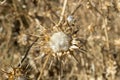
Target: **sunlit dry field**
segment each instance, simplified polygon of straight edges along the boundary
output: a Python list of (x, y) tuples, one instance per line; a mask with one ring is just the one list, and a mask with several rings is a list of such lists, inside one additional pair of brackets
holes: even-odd
[(120, 0), (0, 0), (0, 70), (0, 80), (120, 80)]

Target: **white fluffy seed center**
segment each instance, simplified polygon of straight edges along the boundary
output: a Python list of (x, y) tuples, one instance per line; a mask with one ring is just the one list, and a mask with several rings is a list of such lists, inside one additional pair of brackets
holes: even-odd
[(69, 49), (70, 43), (70, 38), (63, 32), (59, 32), (55, 33), (51, 36), (49, 44), (50, 44), (50, 48), (55, 52), (67, 51)]

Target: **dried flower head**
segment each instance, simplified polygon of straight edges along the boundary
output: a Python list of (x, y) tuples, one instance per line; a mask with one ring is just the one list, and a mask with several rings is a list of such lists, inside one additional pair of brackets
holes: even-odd
[(49, 44), (50, 44), (50, 48), (55, 52), (67, 51), (69, 49), (70, 45), (70, 37), (69, 37), (63, 32), (57, 32), (55, 33), (51, 36)]
[(13, 68), (12, 66), (12, 71), (8, 72), (7, 72), (3, 70), (2, 70), (5, 74), (6, 72), (6, 74), (8, 78), (8, 80), (27, 80), (27, 77), (23, 74), (23, 70), (22, 69), (18, 67), (19, 68)]
[(71, 15), (70, 14), (67, 18), (67, 20), (69, 23), (74, 21), (74, 17)]

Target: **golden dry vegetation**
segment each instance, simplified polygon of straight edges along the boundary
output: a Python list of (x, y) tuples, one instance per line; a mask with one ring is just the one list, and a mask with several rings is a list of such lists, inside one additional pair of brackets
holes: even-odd
[(120, 0), (0, 0), (0, 70), (1, 68), (0, 75), (0, 80), (120, 80), (120, 30)]

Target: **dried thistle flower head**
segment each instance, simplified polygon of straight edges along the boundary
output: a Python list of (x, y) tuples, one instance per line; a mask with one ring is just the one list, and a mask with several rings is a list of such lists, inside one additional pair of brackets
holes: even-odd
[(72, 15), (69, 15), (67, 18), (67, 20), (70, 24), (71, 21), (72, 23), (74, 19)]
[(3, 70), (2, 71), (7, 75), (7, 79), (10, 80), (27, 80), (27, 78), (25, 74), (23, 74), (23, 70), (22, 69), (18, 67), (14, 68), (12, 66), (12, 71), (8, 72), (7, 72)]
[(50, 38), (50, 43), (49, 41), (50, 47), (54, 52), (56, 52), (67, 51), (69, 49), (70, 45), (70, 37), (68, 37), (65, 33), (61, 31), (62, 32), (57, 32), (53, 34)]

